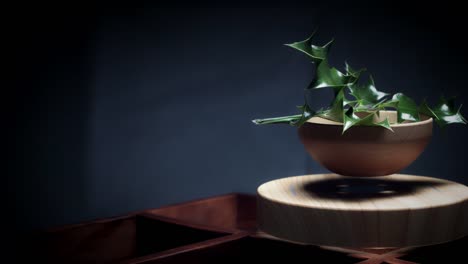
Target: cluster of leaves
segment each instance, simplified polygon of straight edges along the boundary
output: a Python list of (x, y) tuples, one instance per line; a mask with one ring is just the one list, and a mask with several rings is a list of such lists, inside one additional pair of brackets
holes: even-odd
[[(327, 55), (333, 42), (333, 40), (322, 46), (312, 44), (313, 35), (305, 40), (285, 45), (305, 53), (316, 66), (314, 79), (305, 92), (315, 89), (331, 89), (334, 94), (334, 98), (327, 109), (312, 110), (306, 102), (298, 107), (301, 113), (289, 116), (252, 120), (256, 124), (269, 124), (286, 123), (295, 126), (300, 126), (312, 117), (316, 116), (343, 123), (343, 133), (350, 128), (357, 125), (372, 126), (379, 126), (392, 130), (391, 125), (388, 119), (379, 122), (375, 121), (381, 110), (397, 110), (398, 123), (420, 121), (420, 114), (432, 117), (442, 127), (448, 124), (459, 123), (466, 124), (466, 120), (460, 113), (461, 104), (457, 109), (454, 103), (454, 98), (447, 99), (442, 96), (437, 105), (430, 108), (425, 100), (419, 105), (411, 98), (401, 93), (397, 93), (393, 95), (377, 90), (373, 79), (370, 74), (366, 83), (361, 85), (360, 78), (365, 69), (356, 70), (346, 63), (344, 73), (329, 65)], [(347, 99), (348, 93), (353, 99)]]

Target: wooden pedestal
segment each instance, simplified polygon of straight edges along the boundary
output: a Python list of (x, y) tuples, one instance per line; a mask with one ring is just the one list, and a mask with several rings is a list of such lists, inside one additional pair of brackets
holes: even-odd
[(279, 238), (306, 244), (359, 248), (376, 247), (407, 247), (443, 243), (468, 235), (468, 187), (451, 181), (419, 176), (398, 174), (387, 176), (367, 178), (349, 177), (332, 174), (317, 174), (279, 179), (261, 185), (258, 189), (258, 224), (261, 231)]

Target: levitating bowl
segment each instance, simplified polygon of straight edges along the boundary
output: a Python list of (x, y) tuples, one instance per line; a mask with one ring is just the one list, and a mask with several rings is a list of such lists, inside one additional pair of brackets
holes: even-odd
[(411, 164), (424, 150), (432, 135), (432, 118), (425, 116), (421, 116), (421, 121), (397, 124), (397, 111), (380, 111), (380, 115), (377, 121), (381, 121), (388, 117), (393, 132), (382, 127), (368, 126), (358, 126), (352, 127), (342, 134), (343, 124), (318, 117), (313, 117), (299, 128), (299, 136), (307, 151), (313, 159), (332, 172), (347, 176), (382, 176), (397, 173)]

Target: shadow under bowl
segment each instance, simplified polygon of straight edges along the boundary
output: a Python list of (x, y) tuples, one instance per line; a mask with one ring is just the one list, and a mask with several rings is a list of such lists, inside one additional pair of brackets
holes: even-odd
[(397, 116), (397, 111), (380, 111), (379, 121), (389, 119), (393, 132), (382, 127), (370, 126), (358, 126), (352, 127), (342, 134), (343, 124), (315, 116), (309, 120), (298, 129), (299, 138), (312, 158), (329, 170), (340, 175), (365, 177), (390, 175), (398, 172), (410, 165), (424, 150), (431, 138), (433, 122), (432, 118), (425, 116), (421, 116), (421, 121), (396, 124)]

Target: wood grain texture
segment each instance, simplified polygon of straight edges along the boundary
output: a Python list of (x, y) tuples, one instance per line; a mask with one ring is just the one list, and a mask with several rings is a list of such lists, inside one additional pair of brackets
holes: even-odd
[(260, 186), (257, 191), (258, 195), (257, 215), (259, 230), (279, 238), (307, 244), (347, 247), (406, 247), (442, 243), (468, 235), (468, 187), (454, 182), (428, 177), (398, 174), (388, 176), (367, 178), (349, 177), (332, 174), (316, 174), (284, 178), (268, 182)]

